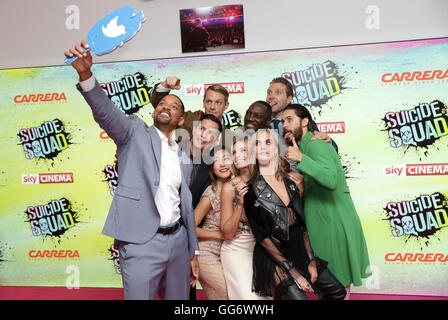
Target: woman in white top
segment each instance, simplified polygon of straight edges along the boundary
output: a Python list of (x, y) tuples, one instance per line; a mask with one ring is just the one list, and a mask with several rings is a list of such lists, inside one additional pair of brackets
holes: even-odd
[[(221, 261), (227, 286), (228, 296), (230, 300), (263, 300), (268, 298), (259, 296), (252, 291), (252, 281), (253, 269), (252, 264), (254, 248), (256, 241), (244, 212), (244, 196), (247, 192), (248, 188), (247, 183), (250, 179), (252, 175), (252, 168), (248, 160), (248, 139), (247, 138), (235, 142), (233, 146), (233, 161), (238, 175), (231, 180), (223, 185), (221, 195), (221, 230), (224, 236), (224, 241), (221, 247)], [(233, 238), (238, 231), (239, 234), (237, 238)]]

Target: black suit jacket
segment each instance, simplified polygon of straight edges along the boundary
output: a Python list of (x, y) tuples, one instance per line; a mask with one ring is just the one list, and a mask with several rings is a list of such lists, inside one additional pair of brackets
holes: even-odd
[(193, 208), (195, 208), (199, 202), (203, 193), (208, 186), (211, 185), (211, 179), (209, 173), (209, 166), (201, 161), (201, 164), (198, 164), (198, 169), (196, 175), (191, 182), (190, 186), (190, 190), (192, 194), (192, 202)]

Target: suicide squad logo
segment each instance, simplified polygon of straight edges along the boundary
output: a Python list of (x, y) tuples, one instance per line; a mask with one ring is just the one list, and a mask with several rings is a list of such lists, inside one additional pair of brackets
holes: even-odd
[(127, 75), (119, 80), (100, 84), (103, 90), (109, 98), (116, 106), (119, 109), (127, 115), (135, 113), (150, 102), (149, 93), (151, 89), (147, 84), (147, 80), (143, 74), (139, 72), (132, 75)]
[(232, 130), (234, 130), (242, 125), (240, 115), (234, 110), (230, 110), (224, 113), (223, 112), (224, 127), (226, 127), (222, 129), (229, 128)]
[(396, 148), (403, 147), (408, 148), (412, 146), (416, 148), (426, 148), (442, 137), (448, 135), (448, 121), (447, 108), (440, 100), (436, 100), (430, 103), (422, 103), (412, 109), (402, 110), (398, 112), (388, 112), (382, 120), (384, 121), (390, 140), (389, 142), (391, 147)]
[(337, 66), (334, 62), (328, 60), (319, 64), (314, 64), (306, 69), (290, 72), (286, 72), (282, 74), (282, 77), (290, 81), (294, 89), (294, 93), (293, 102), (301, 104), (320, 107), (329, 101), (333, 97), (340, 94), (344, 87), (345, 77), (341, 76)]
[[(442, 193), (437, 192), (430, 195), (422, 195), (410, 201), (389, 202), (384, 209), (387, 214), (387, 219), (390, 224), (392, 235), (397, 238), (404, 237), (408, 240), (413, 236), (417, 239), (422, 238), (429, 240), (429, 237), (433, 235), (440, 230), (448, 226), (448, 205), (447, 200)], [(429, 241), (425, 242), (428, 246)]]
[(118, 184), (118, 174), (117, 170), (116, 165), (106, 165), (104, 168), (103, 172), (106, 179), (107, 180), (102, 180), (107, 182), (110, 192), (110, 194), (113, 198), (115, 190)]
[(43, 237), (50, 236), (59, 238), (78, 223), (78, 213), (73, 211), (72, 206), (69, 200), (65, 198), (62, 198), (58, 200), (52, 200), (46, 204), (28, 207), (25, 212), (27, 216), (27, 221), (30, 225), (32, 235), (36, 237), (43, 236)]
[(70, 144), (71, 135), (65, 131), (64, 123), (58, 119), (51, 121), (47, 121), (36, 127), (20, 129), (18, 136), (19, 136), (25, 155), (25, 159), (43, 159), (52, 160), (63, 151), (68, 148)]

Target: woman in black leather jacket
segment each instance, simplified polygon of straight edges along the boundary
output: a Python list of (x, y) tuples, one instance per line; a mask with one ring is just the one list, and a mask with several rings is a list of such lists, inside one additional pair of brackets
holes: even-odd
[(294, 182), (287, 177), (287, 170), (289, 166), (284, 159), (279, 156), (279, 147), (276, 133), (266, 129), (260, 129), (250, 138), (249, 153), (255, 157), (257, 166), (248, 191), (244, 198), (244, 205), (247, 217), (257, 241), (254, 249), (253, 262), (253, 291), (262, 296), (272, 296), (276, 299), (297, 300), (307, 299), (306, 293), (313, 293), (312, 285), (323, 294), (322, 299), (343, 299), (346, 293), (345, 289), (327, 268), (327, 262), (314, 256), (308, 236), (299, 191)]

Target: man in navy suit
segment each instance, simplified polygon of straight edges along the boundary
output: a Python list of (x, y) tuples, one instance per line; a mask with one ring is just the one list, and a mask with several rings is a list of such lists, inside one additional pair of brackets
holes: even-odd
[(184, 105), (176, 95), (168, 95), (161, 99), (152, 114), (154, 125), (150, 127), (136, 115), (125, 116), (107, 97), (92, 74), (92, 58), (89, 52), (84, 52), (81, 46), (88, 48), (86, 41), (64, 53), (68, 57), (75, 55), (79, 58), (72, 63), (80, 78), (77, 87), (91, 108), (95, 120), (113, 140), (117, 146), (118, 170), (119, 180), (102, 234), (113, 237), (119, 245), (121, 266), (125, 299), (155, 299), (158, 292), (162, 299), (188, 299), (190, 284), (194, 286), (199, 276), (199, 269), (197, 259), (198, 247), (191, 193), (189, 188), (192, 166), (190, 159), (180, 150), (173, 136), (175, 129), (183, 123)]

